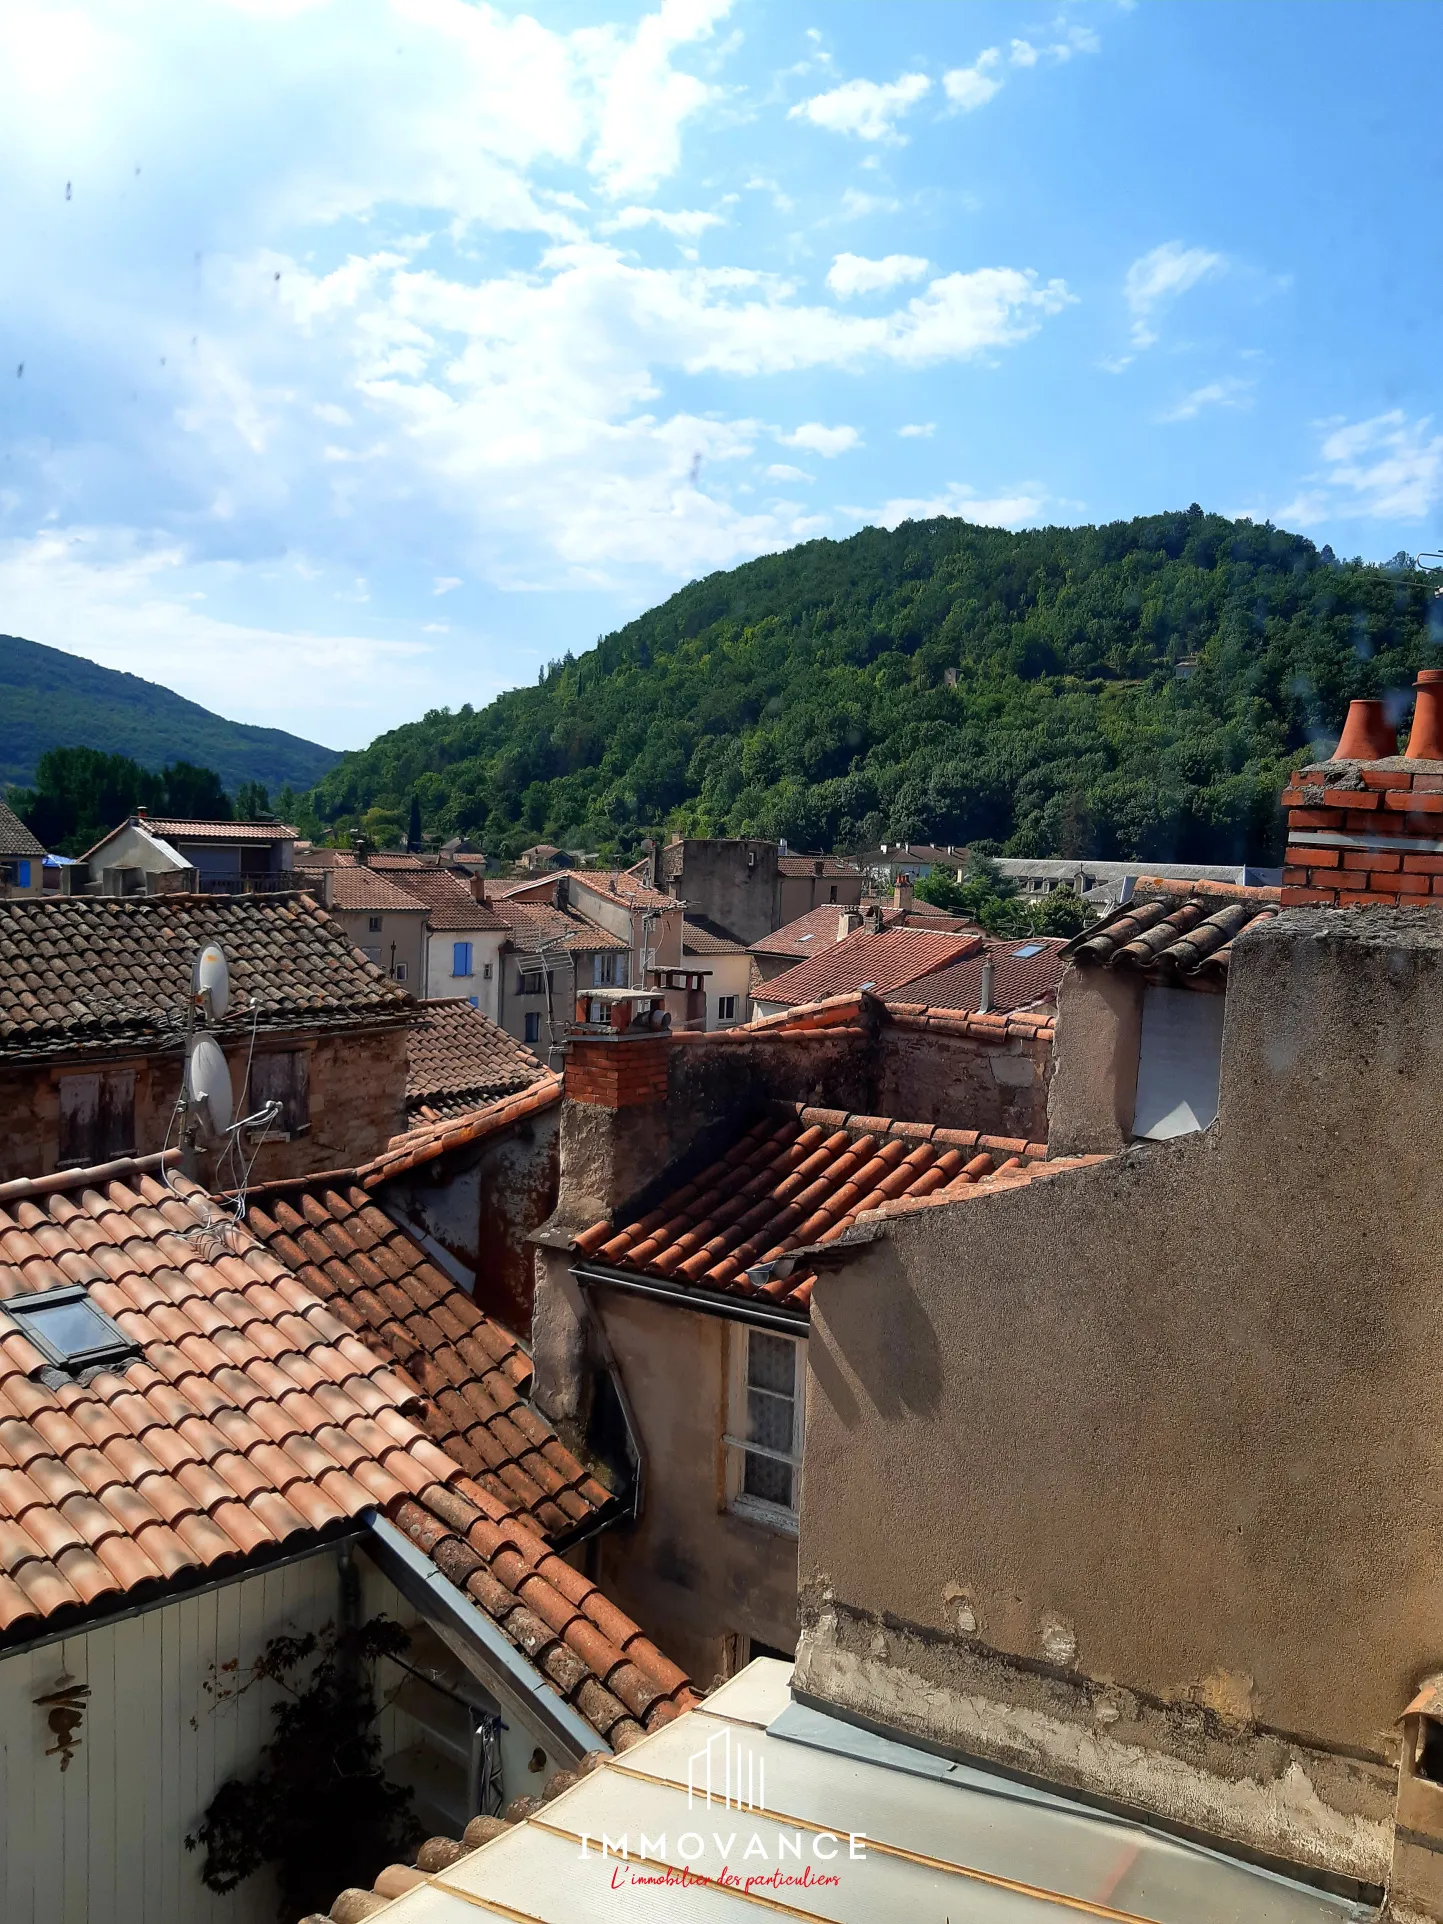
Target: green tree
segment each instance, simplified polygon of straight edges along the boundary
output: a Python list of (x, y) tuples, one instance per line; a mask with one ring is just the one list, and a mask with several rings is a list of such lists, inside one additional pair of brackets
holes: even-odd
[(229, 820), (232, 806), (214, 772), (180, 760), (156, 773), (127, 758), (82, 747), (49, 749), (39, 760), (32, 789), (11, 791), (10, 805), (48, 850), (63, 854), (80, 855), (142, 806), (156, 814)]

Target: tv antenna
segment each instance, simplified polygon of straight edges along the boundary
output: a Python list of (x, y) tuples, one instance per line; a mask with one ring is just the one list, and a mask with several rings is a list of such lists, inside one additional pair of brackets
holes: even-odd
[[(242, 1132), (259, 1128), (263, 1133), (281, 1114), (282, 1104), (273, 1098), (254, 1113), (234, 1120), (235, 1101), (229, 1066), (214, 1030), (222, 1022), (231, 1005), (230, 971), (222, 945), (213, 941), (205, 944), (194, 957), (187, 1003), (183, 1074), (178, 1102), (181, 1171), (194, 1182), (198, 1179), (200, 1148), (232, 1153)], [(243, 1098), (248, 1091), (250, 1064), (259, 1012), (257, 998), (251, 996), (252, 1022)]]

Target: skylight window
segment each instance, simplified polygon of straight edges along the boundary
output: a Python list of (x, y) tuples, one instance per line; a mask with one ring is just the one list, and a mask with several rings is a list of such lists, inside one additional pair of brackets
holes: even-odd
[(1041, 952), (1044, 945), (1040, 943), (1032, 943), (1024, 946), (1013, 952), (1014, 959), (1025, 959), (1036, 955)]
[(7, 1300), (3, 1307), (51, 1365), (75, 1372), (113, 1363), (134, 1353), (136, 1348), (115, 1323), (92, 1303), (84, 1286), (74, 1285)]

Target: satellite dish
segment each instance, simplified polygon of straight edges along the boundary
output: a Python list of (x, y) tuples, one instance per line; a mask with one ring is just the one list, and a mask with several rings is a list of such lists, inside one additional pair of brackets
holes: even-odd
[(233, 1115), (233, 1095), (229, 1069), (220, 1045), (211, 1034), (201, 1033), (195, 1037), (187, 1068), (188, 1093), (191, 1102), (209, 1124), (210, 1133), (215, 1137), (223, 1136), (230, 1126)]
[(193, 965), (193, 993), (198, 996), (208, 994), (210, 1011), (216, 1019), (224, 1018), (229, 1006), (230, 996), (229, 973), (224, 951), (218, 943), (212, 942), (205, 945), (198, 954)]

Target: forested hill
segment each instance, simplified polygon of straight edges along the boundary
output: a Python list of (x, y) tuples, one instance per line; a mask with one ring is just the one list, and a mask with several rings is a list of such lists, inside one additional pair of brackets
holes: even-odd
[(250, 781), (273, 789), (310, 787), (338, 758), (335, 751), (275, 729), (230, 722), (156, 684), (20, 637), (0, 635), (0, 796), (8, 782), (23, 785), (33, 780), (40, 756), (51, 747), (82, 747), (123, 755), (147, 766), (187, 761), (215, 771), (230, 793)]
[(1104, 526), (1007, 533), (944, 518), (807, 544), (692, 584), (579, 657), (552, 664), (538, 686), (510, 691), (482, 710), (435, 711), (345, 758), (313, 791), (316, 824), (398, 830), (416, 794), (427, 830), (472, 832), (492, 852), (510, 854), (539, 839), (621, 855), (658, 830), (786, 836), (797, 848), (857, 847), (881, 840), (998, 841), (1013, 855), (1075, 854), (1181, 860), (1280, 859), (1279, 794), (1288, 765), (1311, 744), (1332, 745), (1350, 696), (1406, 689), (1443, 639), (1431, 577), (1408, 567), (1343, 563), (1299, 536), (1190, 510)]

